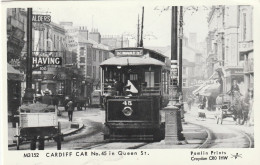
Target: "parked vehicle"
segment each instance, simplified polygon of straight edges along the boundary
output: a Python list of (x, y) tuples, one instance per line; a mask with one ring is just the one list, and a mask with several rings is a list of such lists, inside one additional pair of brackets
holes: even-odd
[(57, 119), (57, 111), (56, 111), (54, 106), (53, 105), (43, 104), (38, 102), (33, 104), (23, 105), (19, 108), (19, 122), (16, 127), (17, 129), (16, 134), (16, 138), (17, 150), (19, 150), (19, 146), (21, 142), (26, 141), (30, 141), (31, 143), (31, 150), (35, 150), (36, 148), (36, 143), (38, 140), (39, 144), (39, 150), (43, 150), (44, 148), (44, 141), (47, 139), (52, 139), (56, 141), (57, 143), (57, 149), (60, 150), (61, 148), (61, 143), (63, 135), (61, 133), (61, 128), (60, 124)]
[[(243, 124), (247, 119), (247, 113), (248, 113), (246, 109), (243, 109), (242, 102), (242, 100), (238, 101), (240, 102), (238, 103), (231, 98), (233, 97), (227, 94), (221, 94), (217, 97), (216, 101), (217, 105), (216, 106), (216, 115), (215, 115), (217, 120), (217, 124), (221, 124), (223, 123), (223, 119), (230, 117), (233, 118), (234, 121), (237, 121), (237, 124)], [(241, 106), (240, 110), (238, 109), (237, 108), (236, 104), (240, 104)]]
[(101, 105), (101, 90), (94, 90), (91, 95), (90, 102), (90, 106), (91, 106), (94, 107), (92, 106), (100, 107)]

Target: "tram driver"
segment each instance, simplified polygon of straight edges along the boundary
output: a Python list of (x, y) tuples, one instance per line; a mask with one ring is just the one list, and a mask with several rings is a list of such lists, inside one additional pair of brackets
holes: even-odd
[(126, 86), (124, 87), (125, 91), (124, 89), (125, 93), (125, 95), (130, 96), (132, 96), (132, 93), (134, 95), (138, 94), (138, 90), (137, 89), (130, 80), (128, 80)]

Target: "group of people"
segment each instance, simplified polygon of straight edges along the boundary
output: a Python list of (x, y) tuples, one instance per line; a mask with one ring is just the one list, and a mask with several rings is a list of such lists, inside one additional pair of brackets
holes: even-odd
[(129, 96), (134, 95), (138, 93), (138, 90), (133, 83), (129, 80), (127, 80), (127, 83), (125, 85), (121, 82), (115, 79), (114, 78), (113, 83), (111, 83), (106, 87), (107, 91), (107, 96), (115, 96), (113, 95), (120, 96)]

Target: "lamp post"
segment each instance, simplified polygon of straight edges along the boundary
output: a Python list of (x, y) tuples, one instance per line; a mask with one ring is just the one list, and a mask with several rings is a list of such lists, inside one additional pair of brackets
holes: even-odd
[(168, 144), (182, 144), (182, 142), (180, 141), (186, 140), (181, 132), (182, 130), (180, 114), (180, 110), (178, 104), (179, 100), (178, 95), (178, 85), (177, 87), (178, 81), (178, 67), (177, 63), (178, 51), (178, 38), (177, 34), (178, 30), (177, 31), (178, 21), (177, 17), (178, 13), (178, 7), (176, 6), (172, 6), (172, 18), (171, 23), (172, 21), (171, 34), (171, 67), (170, 74), (169, 95), (169, 103), (165, 109), (164, 107), (165, 113), (165, 123), (166, 127), (165, 134), (165, 143)]
[(32, 8), (27, 8), (27, 54), (26, 61), (27, 65), (26, 66), (26, 87), (24, 96), (23, 101), (23, 102), (28, 103), (33, 103), (33, 98), (34, 90), (32, 88)]

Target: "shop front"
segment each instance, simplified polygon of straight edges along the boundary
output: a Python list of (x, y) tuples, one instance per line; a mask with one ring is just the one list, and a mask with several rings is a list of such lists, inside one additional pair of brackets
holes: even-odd
[(8, 63), (7, 64), (7, 78), (8, 92), (7, 90), (8, 98), (8, 121), (13, 121), (14, 118), (13, 118), (17, 111), (19, 106), (21, 105), (21, 82), (24, 81), (24, 74), (20, 73), (19, 71), (15, 69)]

